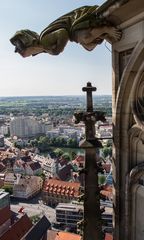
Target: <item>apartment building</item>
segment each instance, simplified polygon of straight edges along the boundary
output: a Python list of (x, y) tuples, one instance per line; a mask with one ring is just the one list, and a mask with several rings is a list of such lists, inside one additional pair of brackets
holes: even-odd
[(44, 124), (42, 124), (37, 121), (33, 118), (32, 118), (21, 116), (22, 117), (17, 117), (12, 120), (11, 119), (10, 126), (10, 135), (12, 136), (16, 136), (20, 138), (25, 138), (37, 136), (37, 135), (45, 133), (45, 131)]
[(59, 203), (56, 208), (56, 221), (59, 223), (63, 224), (65, 226), (69, 227), (73, 230), (76, 230), (77, 228), (77, 221), (78, 223), (81, 219), (82, 221), (83, 215), (83, 206), (79, 204), (63, 203)]
[(1, 209), (10, 205), (10, 197), (8, 192), (4, 192), (6, 191), (4, 189), (0, 189), (0, 209)]

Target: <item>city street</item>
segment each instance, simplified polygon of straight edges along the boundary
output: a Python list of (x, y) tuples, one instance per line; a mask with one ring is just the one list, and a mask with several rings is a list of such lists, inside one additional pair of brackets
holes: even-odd
[(48, 219), (51, 222), (55, 222), (55, 209), (52, 208), (43, 204), (42, 201), (39, 201), (39, 203), (31, 203), (19, 202), (11, 203), (11, 210), (17, 213), (18, 213), (18, 211), (22, 208), (24, 208), (23, 211), (25, 213), (30, 217), (35, 215), (39, 215), (41, 216), (45, 215)]

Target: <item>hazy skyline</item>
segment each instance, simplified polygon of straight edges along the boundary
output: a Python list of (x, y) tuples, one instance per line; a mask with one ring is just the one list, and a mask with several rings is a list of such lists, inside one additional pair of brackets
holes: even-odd
[(1, 19), (0, 23), (1, 35), (1, 48), (0, 55), (1, 57), (0, 72), (1, 81), (0, 96), (26, 96), (69, 95), (81, 95), (82, 93), (81, 88), (89, 81), (98, 88), (96, 94), (111, 94), (112, 81), (111, 70), (111, 59), (110, 44), (105, 42), (97, 47), (91, 52), (86, 51), (79, 45), (75, 43), (69, 42), (66, 47), (63, 53), (57, 56), (53, 56), (48, 54), (40, 54), (34, 57), (23, 58), (18, 54), (14, 53), (14, 46), (12, 46), (9, 40), (17, 30), (24, 29), (29, 29), (39, 33), (54, 20), (66, 13), (78, 7), (86, 5), (100, 5), (106, 0), (98, 0), (94, 1), (90, 0), (81, 0), (77, 1), (73, 0), (69, 1), (63, 0), (54, 0), (49, 3), (45, 0), (25, 0), (21, 1), (17, 0), (12, 1), (10, 0), (6, 0), (1, 3), (0, 13)]

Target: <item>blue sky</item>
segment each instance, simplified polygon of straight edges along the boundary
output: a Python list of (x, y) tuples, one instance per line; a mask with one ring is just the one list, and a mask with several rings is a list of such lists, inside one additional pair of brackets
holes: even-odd
[(97, 94), (111, 94), (112, 81), (111, 78), (111, 53), (108, 49), (111, 47), (109, 43), (105, 42), (97, 47), (93, 51), (89, 52), (84, 49), (79, 45), (75, 43), (69, 42), (66, 47), (63, 53), (57, 56), (53, 56), (48, 54), (40, 54), (34, 57), (23, 58), (18, 54), (14, 53), (14, 48), (9, 41), (16, 31), (22, 29), (29, 29), (39, 33), (48, 25), (53, 21), (62, 15), (78, 7), (85, 5), (100, 5), (106, 0), (54, 0), (50, 1), (46, 0), (2, 0), (0, 10), (0, 30), (1, 34), (0, 43), (0, 77), (1, 81), (0, 96), (20, 96), (53, 95), (78, 95), (82, 94), (81, 88), (90, 80), (97, 88)]

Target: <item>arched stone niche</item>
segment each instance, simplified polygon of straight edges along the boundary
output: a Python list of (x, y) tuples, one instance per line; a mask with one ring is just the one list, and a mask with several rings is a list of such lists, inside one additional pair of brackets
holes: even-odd
[[(114, 229), (115, 227), (114, 239), (124, 239), (131, 240), (131, 236), (134, 235), (135, 228), (133, 230), (127, 225), (131, 222), (130, 220), (134, 213), (132, 207), (132, 200), (128, 204), (126, 197), (126, 187), (127, 177), (131, 170), (138, 164), (144, 162), (144, 119), (143, 114), (141, 114), (142, 109), (144, 109), (144, 40), (140, 41), (134, 47), (129, 60), (123, 72), (116, 91), (115, 98), (113, 118), (114, 132), (114, 140), (113, 163), (114, 193)], [(135, 193), (131, 190), (131, 199), (133, 199)]]
[(130, 158), (131, 164), (130, 162), (131, 167), (134, 167), (139, 164), (143, 162), (144, 162), (144, 132), (138, 124), (136, 124), (130, 129), (129, 134), (130, 150)]
[(144, 186), (137, 183), (133, 185), (131, 190), (132, 192), (132, 197), (133, 195), (131, 207), (133, 211), (132, 210), (131, 219), (131, 230), (132, 228), (131, 235), (131, 240), (142, 240), (142, 237), (144, 233), (144, 223), (143, 225), (144, 220), (144, 216), (143, 212), (144, 206)]
[[(138, 85), (134, 86), (135, 90), (133, 96), (132, 109), (134, 116), (134, 118), (139, 127), (141, 127), (142, 130), (144, 130), (144, 69), (142, 73), (138, 78), (136, 82), (137, 84)], [(143, 68), (143, 63), (142, 66)]]

